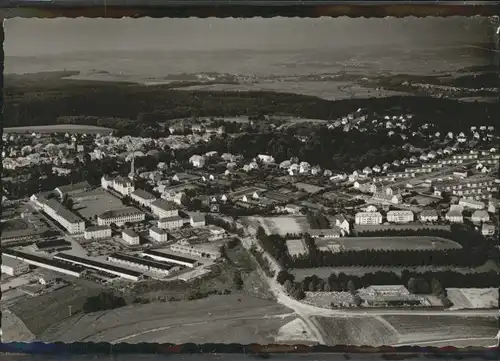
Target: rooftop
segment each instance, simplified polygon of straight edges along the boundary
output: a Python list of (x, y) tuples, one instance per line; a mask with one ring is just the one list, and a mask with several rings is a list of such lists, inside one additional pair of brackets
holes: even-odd
[(115, 210), (110, 210), (106, 211), (100, 215), (99, 214), (98, 218), (103, 219), (108, 219), (122, 217), (130, 215), (140, 214), (144, 213), (139, 210), (133, 207), (125, 207), (127, 208), (123, 208)]
[(133, 193), (132, 191), (132, 195), (139, 197), (146, 200), (152, 200), (156, 199), (156, 197), (150, 193), (142, 189), (136, 189)]
[(48, 199), (45, 204), (53, 210), (60, 216), (70, 223), (78, 223), (83, 222), (83, 220), (75, 214), (66, 208), (61, 203), (54, 199)]
[(87, 227), (85, 231), (86, 232), (94, 232), (104, 230), (111, 229), (110, 226), (103, 225), (101, 226), (95, 226)]
[(168, 233), (164, 230), (155, 226), (154, 226), (150, 228), (150, 232), (151, 231), (153, 232), (161, 235), (162, 234), (166, 234)]
[(177, 205), (175, 203), (171, 202), (161, 199), (157, 199), (157, 200), (151, 203), (152, 208), (153, 206), (165, 211), (176, 210), (178, 209)]
[(172, 222), (176, 221), (183, 220), (183, 218), (177, 215), (178, 216), (166, 217), (162, 218), (157, 222), (163, 223), (168, 222)]
[(122, 231), (122, 234), (127, 235), (128, 237), (132, 237), (134, 238), (139, 236), (132, 230), (130, 229), (126, 229)]
[(56, 188), (58, 190), (62, 193), (72, 192), (73, 191), (80, 190), (84, 190), (90, 188), (90, 184), (86, 181), (82, 181), (84, 182), (81, 182), (73, 184), (61, 186)]

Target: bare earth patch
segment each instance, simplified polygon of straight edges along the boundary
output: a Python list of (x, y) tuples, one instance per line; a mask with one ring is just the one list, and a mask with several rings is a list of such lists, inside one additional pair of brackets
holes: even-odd
[(303, 320), (299, 318), (297, 318), (283, 326), (279, 329), (278, 334), (275, 339), (277, 343), (291, 343), (295, 342), (303, 344), (318, 342), (317, 338), (309, 332), (308, 328)]
[(272, 301), (268, 301), (242, 294), (234, 294), (225, 296), (215, 296), (200, 300), (168, 303), (154, 303), (142, 305), (133, 305), (113, 310), (93, 313), (69, 319), (46, 331), (42, 336), (42, 340), (52, 342), (57, 341), (68, 342), (75, 341), (98, 342), (127, 342), (131, 343), (146, 342), (167, 342), (182, 343), (195, 341), (199, 343), (221, 342), (228, 343), (272, 343), (281, 327), (295, 317), (292, 311)]

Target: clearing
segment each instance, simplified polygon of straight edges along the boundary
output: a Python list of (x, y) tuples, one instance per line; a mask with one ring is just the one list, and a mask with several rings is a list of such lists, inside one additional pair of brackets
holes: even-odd
[(120, 209), (126, 207), (122, 204), (121, 200), (104, 190), (99, 188), (96, 189), (83, 193), (81, 193), (71, 199), (75, 202), (72, 209), (79, 214), (85, 219), (90, 219), (91, 221), (95, 221), (94, 217), (101, 214), (106, 211)]
[(448, 239), (437, 237), (413, 236), (401, 237), (343, 237), (331, 240), (320, 240), (316, 241), (316, 245), (320, 246), (335, 245), (339, 245), (341, 250), (349, 251), (372, 250), (436, 250), (453, 249), (462, 248), (459, 244)]
[(282, 217), (248, 217), (251, 222), (255, 222), (259, 226), (263, 227), (267, 234), (278, 234), (284, 236), (288, 233), (294, 234), (298, 234), (306, 232), (310, 228), (306, 216), (284, 216)]
[(199, 343), (270, 343), (274, 342), (279, 329), (296, 317), (292, 311), (272, 301), (268, 301), (242, 294), (234, 294), (225, 296), (213, 296), (205, 299), (192, 301), (165, 303), (156, 303), (128, 306), (117, 309), (76, 316), (66, 320), (57, 326), (46, 330), (42, 336), (42, 340), (51, 342), (56, 341), (68, 342), (72, 341), (103, 342), (115, 343), (120, 342), (137, 343), (142, 342), (163, 343), (167, 342), (178, 343), (194, 342)]
[(430, 316), (393, 315), (382, 317), (394, 327), (395, 332), (399, 335), (397, 344), (429, 344), (440, 343), (446, 341), (448, 346), (454, 346), (455, 339), (461, 346), (468, 345), (477, 345), (476, 339), (480, 340), (479, 344), (491, 345), (495, 344), (495, 337), (498, 332), (498, 320), (494, 317), (483, 317), (471, 316), (467, 317), (453, 316)]
[(70, 133), (103, 134), (107, 134), (111, 133), (114, 129), (102, 127), (86, 125), (66, 124), (59, 124), (57, 125), (29, 126), (23, 127), (8, 127), (3, 129), (4, 133), (64, 133)]
[(448, 297), (453, 304), (453, 309), (474, 308), (498, 308), (499, 294), (498, 289), (494, 288), (446, 288)]

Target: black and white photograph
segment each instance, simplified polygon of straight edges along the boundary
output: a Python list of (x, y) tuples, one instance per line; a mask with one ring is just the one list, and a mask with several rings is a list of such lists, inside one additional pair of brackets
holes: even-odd
[(16, 18), (5, 20), (4, 101), (2, 145), (1, 296), (2, 342), (213, 343), (311, 345), (496, 347), (500, 336), (498, 319), (500, 255), (498, 240), (500, 132), (498, 19), (456, 16), (445, 18), (313, 18), (57, 19)]

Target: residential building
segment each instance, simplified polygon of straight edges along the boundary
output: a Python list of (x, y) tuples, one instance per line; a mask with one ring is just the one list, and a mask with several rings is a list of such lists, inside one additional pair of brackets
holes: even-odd
[(17, 276), (24, 273), (29, 272), (29, 264), (24, 262), (20, 260), (9, 257), (6, 256), (2, 254), (1, 274), (2, 273), (12, 276)]
[(166, 242), (168, 239), (168, 233), (163, 229), (156, 227), (152, 227), (151, 229), (150, 227), (149, 233), (150, 237), (157, 242)]
[(193, 155), (189, 160), (189, 161), (193, 166), (197, 168), (201, 168), (204, 167), (205, 163), (205, 157), (203, 156), (197, 155)]
[(444, 218), (450, 222), (455, 223), (463, 223), (463, 206), (451, 205), (449, 210), (446, 214)]
[(127, 244), (132, 245), (138, 245), (140, 244), (140, 240), (138, 235), (133, 231), (129, 229), (127, 229), (122, 232), (122, 238)]
[(130, 195), (131, 199), (135, 201), (144, 207), (150, 207), (152, 202), (156, 201), (156, 197), (150, 193), (141, 189), (135, 189)]
[(349, 234), (350, 232), (350, 224), (342, 214), (338, 214), (338, 215), (333, 216), (332, 221), (333, 226), (338, 227), (341, 231), (342, 235)]
[(467, 199), (462, 198), (459, 202), (459, 205), (463, 206), (464, 208), (468, 208), (480, 210), (485, 208), (485, 204), (484, 202)]
[(481, 223), (488, 222), (490, 221), (490, 217), (488, 212), (485, 210), (477, 210), (472, 213), (471, 219), (473, 223)]
[(397, 194), (387, 194), (387, 192), (378, 192), (373, 195), (372, 200), (376, 202), (387, 203), (398, 204), (402, 203), (402, 197), (399, 193)]
[(483, 223), (481, 231), (482, 235), (487, 236), (491, 236), (495, 234), (495, 225), (491, 224)]
[(421, 221), (424, 222), (436, 222), (439, 218), (438, 213), (434, 210), (423, 210), (420, 214), (419, 216)]
[(126, 223), (131, 223), (140, 222), (145, 220), (145, 214), (141, 211), (133, 207), (127, 207), (120, 209), (114, 210), (110, 210), (103, 213), (97, 217), (98, 225), (110, 225), (114, 223), (118, 226), (122, 226)]
[(110, 227), (106, 225), (102, 225), (104, 226), (95, 226), (86, 228), (84, 234), (84, 238), (88, 240), (93, 239), (98, 239), (109, 238), (112, 236), (112, 232)]
[(264, 163), (269, 164), (275, 163), (275, 158), (269, 155), (259, 154), (258, 157), (259, 160)]
[(359, 225), (377, 225), (382, 223), (382, 216), (380, 212), (357, 212), (355, 216), (355, 223)]
[(205, 215), (200, 213), (196, 213), (198, 214), (193, 214), (190, 218), (190, 223), (192, 227), (201, 227), (205, 226)]
[(159, 199), (151, 203), (151, 210), (153, 214), (160, 218), (166, 218), (171, 217), (178, 216), (178, 209), (176, 204), (162, 199)]
[(183, 227), (184, 221), (181, 217), (177, 215), (176, 216), (161, 218), (159, 219), (157, 224), (159, 228), (164, 229), (175, 229)]
[(413, 222), (414, 220), (414, 215), (412, 211), (408, 210), (392, 210), (387, 213), (387, 218), (388, 222), (395, 223), (406, 223)]
[(124, 196), (129, 196), (133, 191), (134, 193), (135, 187), (133, 181), (130, 179), (119, 176), (115, 178), (112, 178), (104, 175), (101, 179), (101, 184), (102, 188), (107, 189), (111, 188), (112, 189)]

